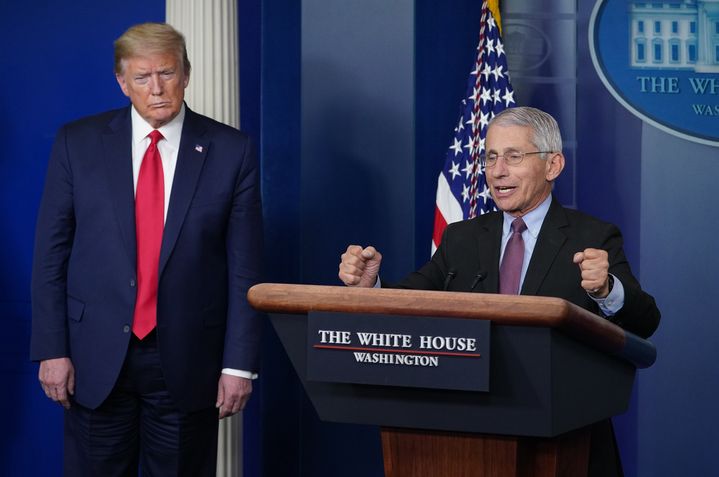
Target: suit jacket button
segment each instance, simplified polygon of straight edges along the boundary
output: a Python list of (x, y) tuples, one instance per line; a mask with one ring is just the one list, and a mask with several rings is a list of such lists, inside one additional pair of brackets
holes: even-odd
[(130, 287), (135, 287), (136, 283), (135, 279), (131, 279), (129, 285), (130, 283)]
[(129, 325), (125, 325), (123, 328), (123, 332), (126, 333), (128, 333), (130, 331), (130, 327)]

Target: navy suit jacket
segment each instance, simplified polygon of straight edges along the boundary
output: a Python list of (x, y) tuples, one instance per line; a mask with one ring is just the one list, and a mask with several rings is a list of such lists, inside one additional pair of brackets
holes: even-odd
[[(260, 279), (262, 235), (259, 170), (254, 150), (248, 137), (235, 129), (194, 113), (187, 108), (161, 247), (158, 296), (157, 335), (160, 358), (167, 387), (179, 408), (188, 411), (209, 407), (215, 404), (219, 376), (223, 367), (257, 371), (260, 317), (248, 304), (245, 292)], [(53, 147), (38, 218), (32, 280), (32, 319), (31, 357), (34, 361), (70, 356), (76, 372), (75, 401), (93, 409), (101, 404), (116, 383), (129, 345), (136, 293), (136, 244), (131, 144), (130, 107), (75, 121), (61, 128)]]
[[(553, 199), (540, 231), (521, 290), (522, 295), (548, 296), (562, 298), (600, 315), (599, 307), (580, 286), (581, 278), (579, 267), (573, 263), (573, 255), (589, 247), (608, 250), (610, 266), (609, 271), (621, 281), (625, 292), (625, 302), (620, 312), (609, 319), (620, 326), (643, 337), (649, 337), (659, 324), (660, 313), (653, 298), (642, 290), (637, 280), (633, 275), (624, 253), (621, 233), (616, 226), (599, 220), (575, 210), (566, 209)], [(447, 289), (451, 291), (469, 291), (479, 272), (485, 278), (478, 282), (473, 291), (485, 293), (497, 293), (499, 288), (499, 271), (503, 216), (501, 212), (482, 215), (474, 219), (450, 224), (446, 229), (437, 251), (429, 262), (419, 270), (411, 274), (396, 286), (402, 288), (443, 290), (450, 269), (455, 272), (454, 278), (450, 279)]]

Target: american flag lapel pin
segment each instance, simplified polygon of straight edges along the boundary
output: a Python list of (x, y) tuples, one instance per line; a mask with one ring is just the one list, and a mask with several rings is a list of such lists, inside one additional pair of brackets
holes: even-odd
[(196, 151), (202, 153), (204, 148), (200, 145), (196, 145), (195, 148)]

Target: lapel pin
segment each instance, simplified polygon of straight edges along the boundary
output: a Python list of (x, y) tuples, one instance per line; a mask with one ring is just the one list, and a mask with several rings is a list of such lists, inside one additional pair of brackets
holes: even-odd
[(203, 146), (199, 145), (196, 145), (195, 148), (196, 151), (202, 153), (203, 151)]

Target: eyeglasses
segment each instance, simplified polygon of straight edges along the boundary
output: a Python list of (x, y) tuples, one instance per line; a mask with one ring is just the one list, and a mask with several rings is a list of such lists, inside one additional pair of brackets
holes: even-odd
[(499, 157), (503, 157), (506, 164), (514, 166), (521, 163), (526, 155), (551, 153), (555, 151), (542, 151), (526, 152), (513, 151), (502, 154), (494, 153), (484, 154), (480, 156), (481, 164), (486, 168), (490, 168), (497, 164)]

